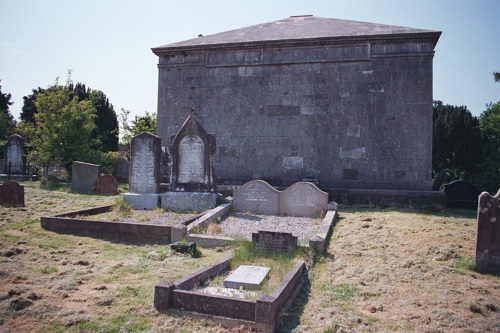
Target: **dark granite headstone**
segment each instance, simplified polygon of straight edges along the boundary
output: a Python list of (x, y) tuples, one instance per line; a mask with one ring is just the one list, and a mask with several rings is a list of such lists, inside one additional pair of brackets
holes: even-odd
[(500, 274), (500, 189), (495, 196), (492, 196), (486, 192), (481, 193), (478, 200), (476, 246), (475, 256), (476, 268), (479, 272), (484, 273)]
[(126, 158), (122, 157), (119, 157), (114, 161), (113, 166), (113, 175), (117, 180), (120, 183), (129, 183), (129, 162)]
[(90, 192), (94, 190), (97, 182), (99, 171), (99, 165), (77, 161), (72, 161), (72, 167), (71, 190), (79, 192)]
[(446, 184), (444, 190), (446, 194), (446, 204), (448, 208), (472, 209), (476, 209), (478, 201), (478, 196), (480, 192), (479, 188), (475, 185), (467, 181), (461, 180), (457, 180), (450, 183)]
[(327, 213), (328, 207), (328, 193), (321, 190), (318, 187), (311, 183), (305, 182), (299, 182), (294, 184), (279, 194), (281, 195), (280, 202), (280, 215), (311, 217), (319, 217)]
[(160, 138), (148, 132), (144, 132), (131, 139), (130, 185), (129, 191), (132, 193), (159, 193), (159, 187), (161, 144)]
[(24, 175), (26, 172), (26, 159), (25, 154), (26, 154), (24, 142), (23, 138), (19, 135), (15, 134), (10, 136), (4, 148), (4, 171), (6, 174), (19, 175)]
[(233, 205), (236, 212), (250, 212), (258, 214), (273, 215), (279, 215), (280, 201), (280, 192), (272, 187), (266, 182), (262, 180), (253, 180), (246, 183), (233, 191)]
[(170, 191), (209, 192), (214, 192), (215, 188), (215, 183), (212, 171), (211, 161), (216, 149), (216, 144), (215, 135), (206, 133), (198, 120), (194, 115), (190, 115), (186, 120), (177, 134), (171, 137), (171, 141), (169, 147), (172, 164), (170, 187)]
[(103, 175), (98, 178), (97, 182), (96, 191), (98, 194), (102, 194), (113, 195), (118, 194), (118, 182), (116, 178), (111, 175)]
[(0, 204), (6, 206), (24, 206), (25, 204), (24, 192), (24, 188), (25, 187), (14, 181), (5, 181), (0, 187)]

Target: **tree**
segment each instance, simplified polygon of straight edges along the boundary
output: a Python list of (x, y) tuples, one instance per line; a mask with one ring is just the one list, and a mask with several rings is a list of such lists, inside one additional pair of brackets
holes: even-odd
[(15, 125), (15, 121), (9, 110), (10, 106), (14, 103), (10, 101), (11, 97), (12, 97), (10, 93), (2, 93), (0, 84), (0, 141), (7, 139)]
[(129, 121), (130, 111), (128, 110), (121, 109), (122, 113), (120, 116), (121, 127), (122, 133), (122, 143), (125, 147), (127, 154), (130, 150), (130, 144), (133, 137), (138, 135), (145, 131), (155, 134), (157, 121), (156, 120), (156, 113), (151, 114), (146, 111), (144, 116), (137, 116), (131, 121)]
[(91, 137), (95, 127), (96, 110), (92, 103), (87, 100), (79, 101), (77, 96), (72, 97), (72, 92), (68, 87), (54, 86), (44, 92), (37, 94), (35, 104), (38, 111), (35, 115), (36, 125), (32, 148), (30, 154), (39, 165), (47, 165), (52, 162), (57, 163), (71, 172), (71, 165), (74, 160), (78, 160), (87, 162), (98, 163), (101, 157), (100, 144), (98, 139)]
[(31, 95), (25, 96), (23, 98), (23, 104), (20, 116), (21, 121), (25, 121), (34, 124), (32, 125), (36, 125), (35, 113), (36, 115), (37, 111), (35, 103), (36, 97), (38, 94), (42, 93), (46, 90), (39, 87), (37, 89), (33, 89)]
[(495, 82), (500, 82), (500, 72), (493, 72), (493, 74)]
[(432, 149), (433, 159), (433, 171), (438, 172), (442, 169), (447, 169), (453, 173), (460, 174), (473, 171), (477, 162), (481, 156), (482, 150), (477, 148), (480, 147), (483, 141), (478, 119), (471, 114), (465, 106), (457, 106), (445, 105), (440, 101), (435, 101), (433, 105), (433, 145)]

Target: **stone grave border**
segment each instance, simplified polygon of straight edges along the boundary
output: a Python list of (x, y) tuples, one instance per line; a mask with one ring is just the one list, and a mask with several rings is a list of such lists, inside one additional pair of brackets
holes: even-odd
[(223, 271), (228, 270), (232, 256), (212, 264), (207, 266), (191, 274), (172, 283), (164, 281), (155, 286), (154, 299), (154, 307), (159, 310), (175, 310), (190, 316), (208, 318), (226, 327), (234, 327), (238, 325), (245, 325), (254, 327), (263, 332), (274, 332), (276, 328), (276, 322), (281, 313), (289, 308), (302, 287), (302, 277), (305, 270), (305, 261), (300, 261), (295, 264), (278, 286), (272, 293), (263, 296), (256, 300), (250, 300), (198, 292), (191, 289)]

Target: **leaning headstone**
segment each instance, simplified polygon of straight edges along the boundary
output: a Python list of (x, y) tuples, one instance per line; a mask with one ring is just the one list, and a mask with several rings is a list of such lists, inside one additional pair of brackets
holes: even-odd
[(241, 265), (223, 281), (223, 286), (226, 288), (232, 288), (237, 289), (241, 288), (249, 290), (258, 289), (263, 283), (265, 278), (271, 269), (268, 267), (257, 266)]
[(478, 201), (476, 242), (475, 261), (477, 270), (482, 273), (500, 274), (500, 189), (495, 196), (491, 196), (487, 191), (480, 194)]
[(126, 158), (122, 157), (119, 157), (114, 161), (113, 166), (113, 175), (117, 180), (120, 183), (129, 183), (129, 162)]
[(258, 233), (252, 233), (252, 244), (255, 249), (262, 252), (266, 253), (270, 253), (283, 252), (289, 255), (293, 254), (293, 253), (297, 247), (298, 241), (298, 237), (292, 235), (291, 233), (268, 231), (259, 230)]
[(97, 182), (99, 171), (99, 165), (77, 161), (73, 161), (72, 166), (71, 189), (78, 192), (90, 192), (94, 190)]
[(280, 215), (310, 217), (320, 217), (326, 213), (328, 209), (328, 193), (321, 190), (314, 184), (307, 182), (299, 182), (294, 184), (282, 192), (281, 191), (280, 206)]
[(4, 147), (4, 173), (11, 175), (25, 175), (26, 171), (26, 160), (25, 156), (26, 152), (23, 138), (20, 135), (14, 134), (9, 137)]
[(103, 175), (98, 178), (96, 188), (96, 192), (99, 194), (111, 195), (115, 195), (118, 194), (118, 182), (116, 178), (111, 175)]
[(25, 204), (24, 188), (25, 187), (14, 181), (5, 181), (0, 187), (0, 205), (9, 206), (24, 206)]
[(162, 208), (170, 209), (178, 211), (188, 210), (203, 211), (215, 207), (217, 195), (215, 192), (215, 183), (212, 171), (212, 159), (216, 148), (215, 135), (206, 133), (198, 120), (194, 115), (190, 115), (186, 120), (176, 136), (172, 136), (169, 148), (171, 159), (171, 167), (169, 191), (161, 195), (161, 202)]
[(256, 214), (273, 215), (279, 215), (280, 211), (280, 192), (263, 180), (253, 180), (246, 183), (233, 191), (233, 206), (236, 212), (251, 212)]
[(129, 193), (124, 194), (124, 198), (134, 209), (154, 209), (158, 207), (159, 195), (159, 189), (161, 142), (160, 138), (148, 132), (144, 132), (131, 139), (131, 152), (129, 188)]
[(477, 208), (478, 201), (478, 197), (480, 193), (479, 188), (475, 185), (467, 181), (461, 180), (457, 180), (450, 183), (446, 184), (444, 190), (446, 194), (446, 204), (448, 208), (473, 209)]

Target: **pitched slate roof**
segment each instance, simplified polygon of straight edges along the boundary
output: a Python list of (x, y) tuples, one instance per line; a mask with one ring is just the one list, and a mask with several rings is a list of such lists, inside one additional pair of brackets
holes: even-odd
[(163, 51), (176, 51), (198, 49), (210, 49), (216, 47), (242, 45), (250, 46), (257, 44), (294, 43), (314, 40), (318, 41), (325, 40), (351, 40), (372, 39), (399, 38), (424, 36), (431, 37), (436, 42), (442, 32), (430, 30), (372, 23), (319, 17), (309, 15), (305, 16), (294, 16), (276, 21), (265, 23), (196, 38), (153, 48), (153, 52), (157, 54)]

